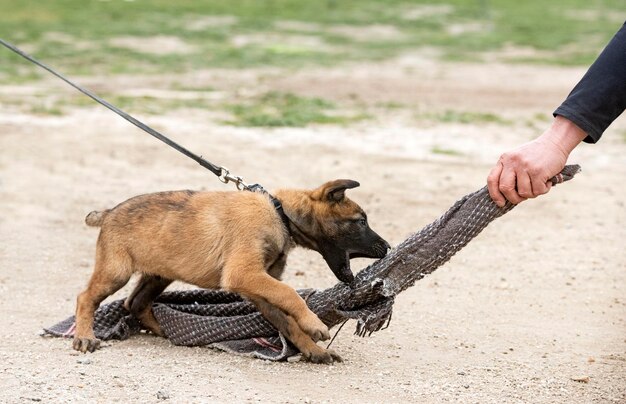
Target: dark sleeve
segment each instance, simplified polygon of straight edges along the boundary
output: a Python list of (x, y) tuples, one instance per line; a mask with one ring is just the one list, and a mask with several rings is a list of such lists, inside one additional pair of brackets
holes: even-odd
[(575, 87), (564, 102), (553, 112), (554, 116), (560, 115), (570, 120), (587, 133), (588, 137), (583, 140), (589, 143), (596, 143), (607, 128), (626, 108), (626, 22), (606, 47), (581, 80)]

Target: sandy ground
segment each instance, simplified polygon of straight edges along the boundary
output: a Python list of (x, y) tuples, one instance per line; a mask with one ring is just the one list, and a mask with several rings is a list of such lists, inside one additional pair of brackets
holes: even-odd
[[(201, 348), (177, 347), (160, 338), (144, 334), (123, 342), (111, 342), (95, 354), (81, 355), (71, 350), (69, 340), (40, 338), (39, 330), (73, 313), (76, 294), (84, 287), (92, 268), (96, 232), (82, 223), (86, 212), (108, 207), (137, 194), (168, 189), (228, 189), (207, 172), (100, 107), (78, 110), (61, 117), (34, 116), (5, 105), (0, 114), (0, 402), (155, 402), (166, 399), (172, 402), (535, 402), (539, 403), (626, 402), (626, 254), (622, 240), (626, 239), (624, 117), (617, 121), (598, 145), (578, 147), (570, 160), (582, 164), (584, 173), (538, 200), (529, 201), (494, 223), (442, 268), (398, 297), (391, 327), (368, 338), (355, 337), (349, 322), (333, 344), (346, 362), (329, 366), (300, 363), (272, 363)], [(377, 111), (374, 119), (345, 127), (314, 126), (303, 129), (246, 129), (220, 125), (213, 112), (192, 110), (147, 117), (148, 122), (199, 153), (268, 188), (316, 186), (331, 178), (354, 178), (363, 185), (350, 193), (368, 211), (372, 227), (395, 245), (436, 218), (461, 196), (483, 186), (489, 169), (501, 152), (532, 138), (545, 123), (530, 126), (523, 122), (536, 114), (548, 115), (585, 71), (580, 69), (500, 65), (447, 64), (413, 56), (384, 63), (284, 73), (280, 71), (206, 71), (174, 77), (120, 77), (106, 81), (87, 77), (83, 81), (115, 92), (157, 90), (172, 81), (216, 87), (224, 96), (273, 89), (342, 100), (358, 100), (368, 105), (396, 101), (421, 112), (450, 109), (495, 112), (518, 124), (414, 122), (406, 109)], [(319, 255), (299, 249), (291, 255), (284, 280), (295, 287), (328, 287), (336, 282)], [(0, 87), (3, 97), (56, 97), (70, 92), (53, 79), (27, 86)], [(456, 150), (458, 155), (433, 154), (434, 147)], [(358, 269), (368, 261), (352, 263)], [(128, 294), (128, 286), (115, 296)]]

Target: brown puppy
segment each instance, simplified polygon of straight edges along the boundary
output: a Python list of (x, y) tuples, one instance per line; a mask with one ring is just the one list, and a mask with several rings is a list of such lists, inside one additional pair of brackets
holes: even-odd
[(288, 221), (283, 220), (267, 194), (252, 192), (203, 192), (181, 191), (155, 193), (134, 197), (109, 210), (89, 213), (85, 222), (91, 226), (101, 226), (96, 252), (95, 268), (86, 290), (77, 297), (76, 327), (73, 348), (83, 352), (97, 350), (100, 341), (95, 338), (93, 331), (93, 313), (102, 301), (127, 283), (133, 273), (140, 273), (141, 277), (125, 305), (148, 329), (158, 335), (163, 334), (151, 311), (151, 303), (173, 280), (180, 280), (204, 288), (223, 289), (239, 293), (253, 302), (262, 314), (300, 350), (306, 358), (314, 362), (330, 363), (341, 358), (331, 350), (322, 349), (314, 342), (330, 338), (328, 328), (308, 307), (294, 289), (279, 281), (285, 265), (287, 254), (294, 244), (319, 251), (337, 277), (344, 282), (353, 281), (348, 259), (357, 256), (380, 258), (386, 254), (389, 244), (368, 227), (366, 214), (356, 203), (345, 197), (345, 190), (360, 185), (352, 180), (335, 180), (327, 183), (312, 191), (296, 190), (283, 190), (276, 192), (275, 197), (281, 202)]

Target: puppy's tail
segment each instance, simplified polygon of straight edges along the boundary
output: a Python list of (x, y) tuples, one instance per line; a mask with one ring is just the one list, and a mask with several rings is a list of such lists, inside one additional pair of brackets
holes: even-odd
[(97, 227), (101, 226), (105, 218), (110, 210), (106, 209), (108, 210), (102, 211), (93, 211), (88, 214), (85, 219), (85, 223), (89, 226)]

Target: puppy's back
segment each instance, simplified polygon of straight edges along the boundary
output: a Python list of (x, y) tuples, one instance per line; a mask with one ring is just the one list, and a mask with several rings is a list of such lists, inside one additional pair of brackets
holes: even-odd
[[(191, 283), (199, 283), (194, 274), (219, 272), (234, 249), (261, 249), (260, 245), (270, 243), (277, 252), (285, 248), (289, 237), (282, 234), (282, 223), (269, 199), (264, 195), (251, 192), (214, 192), (171, 191), (135, 196), (109, 210), (89, 214), (86, 220), (99, 223), (101, 229), (97, 248), (107, 253), (129, 254), (132, 259), (134, 270), (184, 280)], [(220, 282), (216, 273), (209, 283)], [(205, 284), (204, 288), (219, 286)]]

